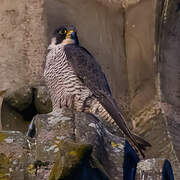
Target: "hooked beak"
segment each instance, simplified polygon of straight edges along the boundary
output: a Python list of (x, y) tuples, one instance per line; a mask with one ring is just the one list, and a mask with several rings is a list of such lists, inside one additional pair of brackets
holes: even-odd
[(69, 39), (67, 38), (71, 39), (71, 34), (75, 31), (71, 30), (69, 31), (68, 31), (66, 35), (66, 39)]

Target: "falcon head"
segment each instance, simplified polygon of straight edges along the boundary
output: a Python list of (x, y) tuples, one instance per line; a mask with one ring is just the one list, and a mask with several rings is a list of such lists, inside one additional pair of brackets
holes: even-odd
[(78, 45), (79, 43), (77, 35), (77, 33), (74, 27), (68, 27), (70, 28), (65, 27), (61, 27), (57, 29), (56, 29), (53, 35), (53, 36), (52, 40), (55, 41), (56, 46), (58, 44), (64, 43), (65, 44), (76, 44)]

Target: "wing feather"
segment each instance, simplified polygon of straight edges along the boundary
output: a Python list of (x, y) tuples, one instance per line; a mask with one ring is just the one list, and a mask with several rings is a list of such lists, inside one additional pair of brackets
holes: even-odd
[(77, 75), (84, 84), (86, 86), (92, 91), (94, 95), (99, 101), (106, 110), (111, 116), (119, 127), (128, 138), (135, 146), (139, 151), (142, 155), (144, 157), (142, 150), (144, 150), (146, 146), (150, 146), (149, 142), (143, 141), (146, 143), (138, 143), (136, 140), (136, 136), (132, 134), (131, 133), (127, 126), (123, 117), (120, 112), (118, 107), (115, 101), (112, 96), (107, 80), (100, 66), (95, 59), (86, 49), (76, 45), (66, 45), (64, 48), (66, 55), (70, 64)]
[(101, 91), (111, 95), (111, 92), (105, 76), (101, 69), (100, 65), (98, 64), (94, 58), (85, 48), (75, 45), (66, 45), (64, 48), (64, 50), (68, 59), (68, 60), (79, 78), (80, 78), (87, 87), (89, 87), (92, 92), (97, 96), (99, 95), (99, 91)]

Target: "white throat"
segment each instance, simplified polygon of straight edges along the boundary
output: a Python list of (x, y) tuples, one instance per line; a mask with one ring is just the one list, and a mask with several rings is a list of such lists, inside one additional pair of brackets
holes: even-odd
[(61, 44), (65, 45), (70, 44), (75, 44), (75, 41), (73, 39), (67, 38), (68, 39), (64, 39)]
[[(73, 39), (67, 38), (69, 39), (64, 39), (60, 44), (62, 45), (75, 44), (75, 41)], [(51, 43), (48, 47), (48, 50), (50, 50), (56, 47), (57, 46), (56, 43), (56, 38), (55, 37), (51, 39)]]

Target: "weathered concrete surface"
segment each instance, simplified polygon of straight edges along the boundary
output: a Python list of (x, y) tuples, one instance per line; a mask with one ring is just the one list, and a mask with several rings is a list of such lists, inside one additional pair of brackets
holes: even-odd
[[(140, 5), (129, 10), (134, 15), (130, 19), (132, 22), (130, 28), (130, 37), (127, 33), (127, 37), (130, 41), (131, 45), (126, 47), (131, 48), (129, 53), (127, 49), (127, 60), (131, 61), (128, 67), (129, 81), (130, 97), (131, 109), (134, 119), (133, 124), (136, 131), (147, 139), (152, 144), (152, 148), (146, 153), (148, 158), (166, 158), (171, 162), (174, 171), (175, 179), (179, 179), (180, 175), (179, 171), (180, 167), (179, 148), (179, 139), (180, 135), (179, 124), (179, 95), (178, 97), (179, 89), (179, 58), (178, 60), (179, 54), (179, 26), (178, 1), (176, 3), (168, 1), (158, 2), (156, 12), (154, 6), (155, 1), (143, 1)], [(153, 23), (154, 28), (146, 29), (143, 25), (151, 22), (152, 18), (156, 19), (156, 25)], [(148, 11), (144, 13), (148, 2), (150, 8), (154, 9), (154, 13), (149, 14)], [(138, 13), (145, 16), (139, 16), (137, 24), (133, 20), (138, 17)], [(138, 23), (144, 20), (148, 21), (144, 23)], [(149, 49), (153, 50), (155, 48), (156, 52), (149, 51)], [(140, 62), (139, 59), (144, 59), (144, 62)], [(155, 34), (152, 36), (147, 36), (147, 34)], [(156, 13), (156, 17), (153, 15)], [(142, 34), (139, 37), (138, 34)], [(134, 41), (135, 45), (132, 45)]]
[(8, 88), (9, 93), (26, 85), (31, 84), (31, 85), (37, 83), (42, 76), (44, 58), (45, 56), (45, 50), (46, 40), (44, 32), (45, 26), (43, 15), (43, 1), (25, 0), (24, 1), (18, 0), (13, 1), (6, 0), (8, 1), (2, 0), (0, 8), (0, 29), (1, 33), (0, 38), (0, 65), (0, 89)]
[(154, 50), (155, 42), (155, 22), (156, 0), (152, 0), (150, 1), (142, 1), (137, 5), (127, 9), (125, 12), (125, 19), (126, 17), (125, 26), (125, 37), (126, 49), (127, 71), (128, 80), (131, 111), (134, 113), (142, 109), (143, 107), (151, 102), (155, 95), (155, 82), (154, 80), (156, 75), (155, 72), (155, 48)]
[[(168, 18), (164, 24), (163, 23), (163, 28), (164, 30), (162, 35), (162, 39), (160, 43), (161, 47), (160, 51), (161, 69), (160, 73), (161, 85), (161, 89), (163, 105), (163, 109), (167, 116), (169, 129), (170, 132), (172, 137), (172, 140), (178, 153), (177, 152), (179, 160), (180, 159), (179, 152), (180, 144), (178, 140), (177, 142), (177, 136), (179, 136), (180, 134), (178, 134), (179, 130), (180, 114), (179, 115), (180, 109), (180, 77), (179, 79), (180, 71), (180, 63), (179, 59), (180, 53), (178, 49), (180, 45), (180, 34), (179, 30), (180, 26), (179, 3), (179, 1), (175, 1), (175, 3), (169, 3), (169, 5), (167, 10), (167, 14)], [(174, 128), (177, 127), (177, 129)]]
[(179, 140), (180, 134), (180, 129), (179, 122), (180, 118), (179, 114), (180, 110), (179, 97), (180, 84), (179, 79), (179, 71), (180, 67), (179, 58), (179, 43), (180, 35), (179, 30), (180, 26), (179, 21), (180, 16), (179, 15), (178, 5), (179, 1), (172, 2), (167, 0), (163, 2), (159, 2), (160, 6), (158, 7), (162, 7), (162, 12), (159, 8), (157, 13), (160, 17), (157, 17), (158, 23), (156, 33), (159, 32), (156, 36), (157, 40), (156, 44), (157, 48), (157, 57), (158, 63), (157, 69), (158, 73), (156, 79), (156, 97), (154, 103), (153, 101), (147, 106), (139, 111), (136, 115), (136, 126), (138, 127), (137, 131), (141, 134), (145, 134), (146, 138), (152, 143), (153, 147), (148, 154), (152, 154), (151, 157), (156, 157), (167, 158), (172, 163), (175, 179), (180, 179), (180, 175), (179, 171), (180, 167), (180, 144)]
[(174, 156), (177, 156), (174, 159), (174, 163), (178, 167), (174, 169), (175, 174), (178, 174), (175, 179), (180, 179), (179, 168), (180, 170), (180, 112), (180, 63), (179, 58), (180, 54), (179, 50), (180, 42), (180, 33), (179, 31), (180, 27), (179, 0), (177, 0), (172, 3), (171, 1), (167, 1), (168, 5), (164, 14), (164, 18), (162, 24), (162, 32), (160, 42), (159, 41), (160, 47), (160, 89), (162, 105), (162, 109), (164, 116), (166, 119), (166, 123), (168, 135), (171, 141), (173, 148)]

